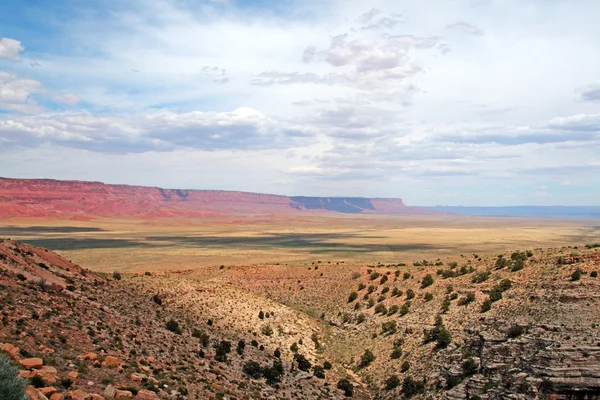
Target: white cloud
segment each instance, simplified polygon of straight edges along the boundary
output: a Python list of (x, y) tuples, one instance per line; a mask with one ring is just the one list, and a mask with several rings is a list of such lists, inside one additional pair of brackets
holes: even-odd
[(483, 30), (465, 22), (459, 22), (447, 25), (447, 29), (456, 31), (475, 36), (480, 36), (484, 35), (484, 34)]
[(7, 59), (13, 62), (21, 61), (19, 55), (24, 49), (20, 41), (10, 38), (4, 37), (0, 39), (0, 59)]
[(54, 95), (54, 100), (60, 103), (62, 103), (67, 104), (72, 106), (76, 104), (81, 100), (79, 96), (74, 93), (64, 92), (66, 93), (61, 93), (55, 96)]
[[(1, 82), (6, 95), (0, 101), (3, 110), (42, 114), (27, 116), (6, 113), (0, 116), (0, 149), (40, 155), (39, 172), (52, 145), (69, 155), (84, 151), (92, 158), (131, 167), (130, 184), (149, 179), (134, 163), (152, 155), (174, 176), (172, 186), (186, 186), (198, 157), (270, 178), (262, 180), (227, 174), (229, 187), (270, 192), (268, 182), (283, 182), (282, 190), (299, 194), (402, 196), (412, 204), (436, 202), (431, 193), (446, 193), (458, 203), (462, 192), (470, 192), (476, 201), (493, 203), (509, 194), (517, 201), (527, 202), (524, 192), (498, 193), (488, 186), (521, 180), (534, 187), (547, 185), (550, 203), (560, 182), (583, 182), (583, 187), (597, 193), (600, 186), (593, 162), (600, 150), (596, 95), (600, 57), (597, 1), (583, 0), (576, 9), (563, 2), (522, 1), (485, 2), (474, 6), (470, 0), (407, 2), (377, 0), (368, 7), (357, 0), (283, 2), (275, 8), (240, 7), (235, 2), (222, 6), (206, 2), (191, 8), (189, 2), (133, 0), (126, 9), (113, 2), (110, 14), (80, 13), (81, 19), (67, 21), (62, 40), (85, 52), (76, 52), (48, 43), (48, 49), (35, 55), (44, 68), (30, 68), (34, 62), (23, 55), (26, 62), (10, 64), (18, 73)], [(70, 104), (69, 113), (41, 108), (47, 98)], [(14, 173), (35, 171), (29, 162), (12, 160)], [(563, 165), (568, 167), (555, 182), (555, 169)], [(87, 170), (89, 178), (102, 179), (100, 172)], [(248, 167), (247, 159), (260, 160), (256, 167)], [(173, 154), (187, 154), (180, 162)]]
[(27, 78), (20, 78), (16, 73), (0, 70), (0, 110), (13, 111), (24, 113), (38, 113), (44, 111), (43, 107), (39, 106), (32, 96), (38, 94), (46, 92), (43, 86), (39, 81)]

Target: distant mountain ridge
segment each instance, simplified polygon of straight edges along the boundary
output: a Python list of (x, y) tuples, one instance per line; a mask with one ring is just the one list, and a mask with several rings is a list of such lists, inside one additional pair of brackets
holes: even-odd
[(203, 218), (242, 214), (276, 214), (306, 212), (330, 212), (358, 214), (362, 213), (379, 214), (437, 214), (438, 212), (417, 207), (407, 207), (401, 199), (372, 199), (357, 197), (323, 197), (287, 196), (233, 191), (166, 189), (155, 187), (104, 184), (99, 182), (55, 180), (51, 179), (22, 179), (0, 178), (0, 218), (19, 217), (58, 217), (81, 218), (119, 216), (149, 218)]
[(480, 207), (458, 206), (438, 206), (434, 207), (426, 207), (427, 209), (444, 213), (475, 216), (491, 216), (514, 217), (585, 217), (600, 218), (600, 206), (516, 206), (494, 207)]

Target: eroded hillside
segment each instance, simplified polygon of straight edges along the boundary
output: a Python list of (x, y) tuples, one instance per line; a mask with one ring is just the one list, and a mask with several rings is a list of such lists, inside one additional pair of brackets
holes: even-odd
[[(118, 273), (108, 277), (98, 276), (45, 250), (3, 239), (0, 245), (0, 307), (3, 316), (0, 325), (0, 349), (8, 354), (23, 368), (21, 376), (30, 380), (29, 393), (32, 399), (106, 399), (134, 397), (140, 399), (278, 398), (329, 399), (344, 398), (343, 393), (335, 387), (340, 378), (335, 370), (320, 367), (326, 360), (316, 352), (311, 337), (319, 334), (319, 327), (309, 318), (296, 311), (259, 296), (249, 295), (208, 282), (199, 284), (177, 274), (166, 276), (141, 275), (122, 277)], [(293, 354), (290, 348), (295, 342), (298, 348)]]

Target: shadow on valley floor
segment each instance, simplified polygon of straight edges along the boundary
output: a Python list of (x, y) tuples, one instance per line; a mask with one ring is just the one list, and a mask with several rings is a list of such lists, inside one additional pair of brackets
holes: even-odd
[[(352, 234), (277, 233), (273, 233), (260, 236), (238, 236), (234, 237), (208, 236), (183, 237), (179, 236), (151, 236), (138, 240), (111, 238), (94, 238), (90, 237), (82, 238), (35, 238), (22, 240), (32, 245), (60, 251), (94, 249), (147, 248), (191, 247), (201, 249), (245, 249), (249, 250), (282, 249), (291, 249), (306, 250), (316, 254), (325, 254), (338, 252), (355, 253), (382, 252), (397, 252), (435, 249), (435, 246), (428, 244), (416, 244), (384, 243), (387, 238), (376, 236), (363, 236)], [(361, 243), (361, 239), (380, 239), (380, 243)]]
[(99, 232), (103, 232), (103, 229), (94, 227), (82, 227), (60, 226), (41, 226), (19, 227), (10, 226), (6, 227), (0, 227), (0, 236), (21, 235), (34, 235), (43, 234), (66, 233), (80, 233)]
[(87, 238), (80, 239), (70, 238), (48, 238), (46, 239), (29, 239), (21, 240), (25, 243), (35, 246), (43, 247), (52, 250), (73, 250), (96, 249), (127, 248), (141, 248), (158, 247), (150, 243), (141, 242), (122, 239), (109, 239)]
[[(176, 244), (182, 246), (204, 248), (234, 248), (263, 249), (267, 248), (308, 249), (315, 253), (348, 252), (375, 252), (384, 251), (397, 252), (413, 250), (428, 250), (436, 247), (428, 244), (370, 243), (355, 243), (361, 239), (386, 239), (380, 236), (364, 236), (352, 234), (325, 234), (303, 233), (272, 233), (261, 236), (224, 237), (214, 236), (186, 237), (162, 236), (151, 236), (146, 239), (152, 242)], [(344, 240), (353, 240), (350, 243)]]

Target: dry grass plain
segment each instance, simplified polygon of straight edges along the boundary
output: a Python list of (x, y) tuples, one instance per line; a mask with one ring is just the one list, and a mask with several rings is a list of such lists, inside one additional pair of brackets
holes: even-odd
[(0, 237), (8, 237), (54, 250), (71, 260), (93, 270), (108, 272), (117, 270), (125, 272), (193, 269), (218, 265), (280, 264), (301, 265), (315, 261), (331, 261), (362, 264), (411, 262), (417, 260), (430, 259), (474, 253), (488, 253), (530, 248), (585, 244), (600, 241), (600, 220), (553, 218), (549, 219), (448, 216), (396, 216), (303, 214), (305, 215), (192, 220), (154, 220), (98, 219), (88, 221), (24, 219), (0, 221)]

